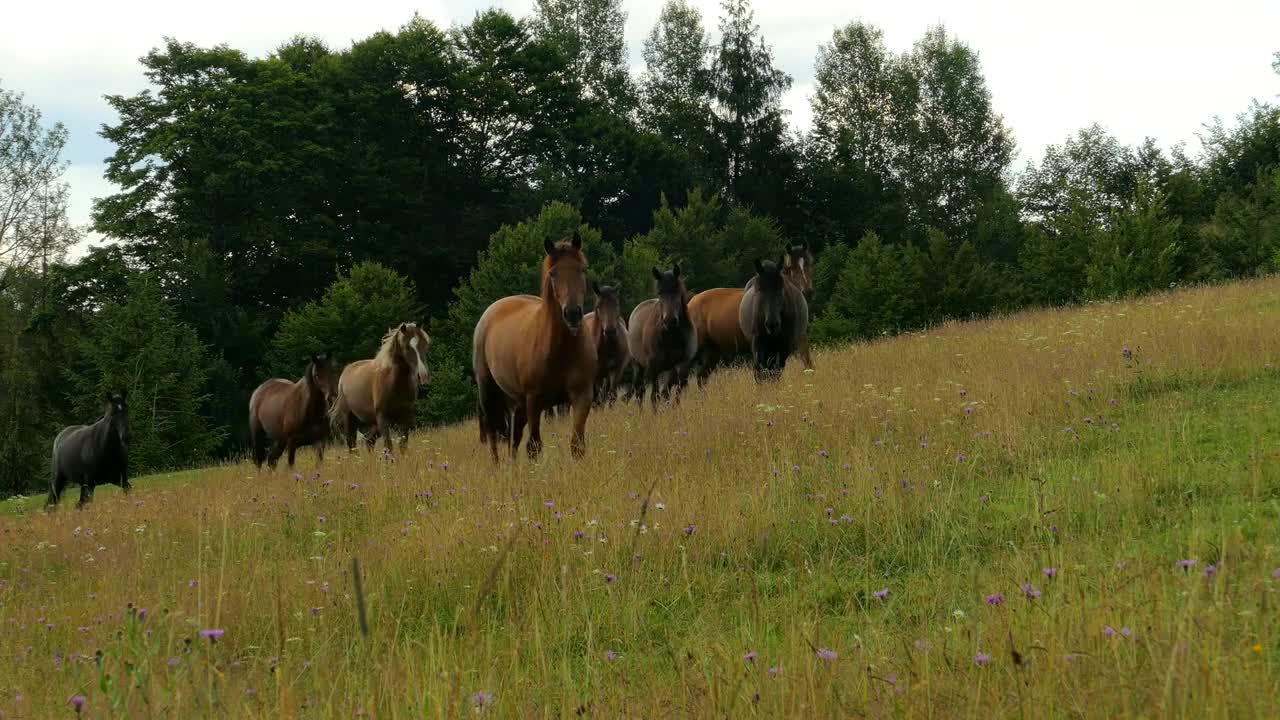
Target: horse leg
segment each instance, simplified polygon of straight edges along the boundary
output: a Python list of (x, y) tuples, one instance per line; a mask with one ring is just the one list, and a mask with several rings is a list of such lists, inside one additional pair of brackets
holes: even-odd
[(295, 442), (292, 438), (286, 442), (287, 457), (287, 461), (289, 469), (294, 468), (297, 447)]
[(527, 410), (523, 407), (518, 407), (509, 416), (511, 424), (510, 429), (510, 454), (513, 461), (517, 458), (517, 453), (524, 434), (525, 427), (527, 423)]
[(128, 480), (127, 470), (127, 466), (122, 464), (119, 473), (119, 483), (123, 493), (127, 495), (132, 490), (131, 485)]
[(699, 389), (704, 389), (710, 375), (715, 368), (719, 361), (719, 353), (712, 347), (707, 347), (705, 351), (701, 353), (701, 358), (698, 364), (697, 377), (697, 382)]
[(54, 477), (50, 488), (50, 492), (46, 502), (46, 509), (55, 509), (67, 484), (67, 478), (63, 473), (55, 471)]
[(267, 456), (267, 451), (268, 439), (264, 428), (256, 423), (254, 423), (251, 429), (251, 438), (253, 458), (257, 468), (260, 470)]
[(406, 420), (401, 426), (402, 434), (399, 448), (402, 455), (407, 454), (407, 450), (411, 426), (409, 421)]
[(810, 341), (806, 334), (801, 340), (797, 349), (805, 369), (810, 370), (814, 368), (810, 352)]
[(343, 426), (342, 428), (343, 432), (349, 452), (354, 452), (356, 443), (356, 434), (357, 434), (354, 414), (350, 413), (346, 413), (342, 422)]
[(276, 470), (278, 462), (285, 449), (285, 443), (282, 441), (276, 441), (272, 446), (267, 459), (268, 468), (273, 471)]
[(643, 391), (647, 388), (650, 395), (651, 404), (653, 412), (656, 413), (658, 408), (659, 394), (658, 380), (661, 373), (656, 370), (656, 363), (652, 363), (645, 371), (644, 384), (641, 386), (642, 394), (640, 403), (643, 407)]
[(526, 398), (526, 417), (529, 427), (529, 438), (526, 449), (530, 460), (536, 460), (542, 448), (542, 442), (540, 428), (542, 408), (539, 399), (531, 395)]
[(315, 442), (315, 449), (317, 457), (317, 467), (323, 463), (325, 451), (327, 446), (327, 440), (322, 440)]
[(572, 456), (576, 459), (581, 459), (585, 454), (586, 449), (585, 436), (585, 426), (593, 403), (592, 386), (587, 384), (587, 391), (574, 393), (570, 399), (572, 410), (573, 430), (570, 444)]
[(93, 490), (92, 482), (87, 476), (82, 478), (80, 485), (80, 495), (77, 504), (77, 509), (81, 509), (92, 500)]

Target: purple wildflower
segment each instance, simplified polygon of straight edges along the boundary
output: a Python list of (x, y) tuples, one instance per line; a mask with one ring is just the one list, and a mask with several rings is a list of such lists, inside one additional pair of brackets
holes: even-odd
[(829, 457), (829, 453), (825, 450), (820, 450), (818, 453), (819, 456), (823, 458), (827, 458)]
[(188, 588), (193, 588), (197, 587), (198, 583), (198, 580), (194, 579), (190, 579), (188, 583)]
[(1112, 637), (1116, 634), (1116, 630), (1111, 626), (1108, 625), (1103, 628), (1103, 634), (1107, 637)]
[(985, 597), (985, 602), (990, 606), (996, 607), (1002, 605), (1005, 599), (1004, 593), (995, 593)]
[(175, 657), (170, 657), (167, 662), (169, 667), (177, 667), (180, 663), (179, 658)]
[(686, 536), (690, 536), (697, 532), (697, 526), (693, 524), (690, 524), (683, 529), (683, 531)]
[(1020, 586), (1022, 591), (1027, 598), (1033, 600), (1041, 597), (1041, 591), (1037, 589), (1030, 583), (1025, 583)]
[(743, 656), (743, 659), (747, 662), (751, 663), (755, 661), (757, 654), (755, 651), (750, 651)]
[(1210, 564), (1204, 567), (1203, 573), (1208, 577), (1211, 577), (1215, 575), (1217, 571), (1216, 565)]
[(985, 505), (989, 503), (990, 499), (988, 494), (983, 494), (979, 496), (979, 501), (981, 505)]
[(792, 471), (795, 472), (799, 472), (801, 468), (797, 465), (793, 465), (792, 467)]
[(1053, 567), (1047, 567), (1042, 570), (1042, 572), (1045, 576), (1049, 578), (1054, 578), (1058, 573), (1057, 568)]
[(962, 398), (963, 397), (967, 395), (967, 390), (965, 389), (961, 389), (959, 390), (959, 394)]
[(889, 588), (886, 588), (873, 592), (873, 596), (878, 600), (884, 601), (889, 596), (890, 592)]
[(82, 709), (86, 702), (85, 696), (81, 695), (75, 695), (70, 698), (68, 703), (74, 710), (77, 715), (81, 714)]
[(619, 657), (615, 651), (610, 649), (606, 651), (605, 656), (608, 662), (615, 662)]
[(204, 638), (209, 639), (211, 643), (216, 643), (217, 640), (223, 636), (225, 631), (222, 629), (208, 629), (200, 631), (200, 636)]
[(984, 666), (991, 661), (992, 657), (991, 655), (980, 651), (975, 655), (974, 660), (975, 664), (980, 666)]
[(579, 529), (574, 532), (573, 536), (575, 540), (580, 540), (584, 537), (585, 533)]
[(543, 503), (544, 507), (545, 507), (549, 509), (554, 507), (554, 502), (552, 501), (546, 501)]
[(776, 677), (782, 674), (782, 667), (770, 667), (767, 672), (771, 676)]
[(471, 700), (474, 706), (478, 708), (483, 708), (492, 702), (493, 698), (492, 694), (482, 691), (478, 691), (472, 695)]
[(1195, 566), (1197, 561), (1193, 559), (1185, 559), (1177, 561), (1176, 566), (1186, 571)]
[(1278, 567), (1272, 572), (1271, 577), (1274, 579), (1280, 580), (1280, 567)]
[(605, 579), (606, 583), (612, 583), (617, 580), (617, 576), (610, 573), (605, 573)]
[(838, 654), (835, 652), (825, 648), (820, 648), (815, 653), (817, 658), (826, 662), (830, 662), (834, 661), (838, 658)]
[(1132, 629), (1128, 627), (1123, 627), (1120, 631), (1123, 636), (1127, 638), (1132, 637), (1133, 633)]

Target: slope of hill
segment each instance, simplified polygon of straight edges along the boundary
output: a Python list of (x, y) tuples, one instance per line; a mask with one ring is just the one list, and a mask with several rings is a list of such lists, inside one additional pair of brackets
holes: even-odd
[[(1276, 717), (1280, 708), (1280, 283), (1275, 279), (968, 324), (818, 354), (813, 374), (792, 367), (777, 387), (757, 388), (746, 371), (726, 372), (658, 415), (626, 405), (591, 415), (587, 459), (570, 460), (563, 421), (552, 421), (543, 459), (492, 466), (472, 424), (414, 436), (407, 457), (333, 453), (320, 469), (307, 451), (297, 475), (228, 465), (138, 486), (131, 497), (102, 494), (89, 510), (0, 518), (0, 653), (11, 669), (0, 675), (0, 712), (19, 717), (67, 716), (69, 698), (81, 696), (85, 715), (383, 717), (613, 717), (1102, 716)], [(359, 558), (368, 634), (360, 632), (351, 558)]]

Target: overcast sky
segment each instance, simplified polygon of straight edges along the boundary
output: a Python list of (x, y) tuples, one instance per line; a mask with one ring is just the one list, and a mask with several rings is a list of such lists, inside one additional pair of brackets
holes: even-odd
[[(1152, 135), (1166, 147), (1181, 141), (1197, 151), (1196, 133), (1216, 115), (1230, 120), (1254, 99), (1273, 101), (1280, 92), (1280, 78), (1271, 69), (1272, 55), (1280, 49), (1280, 0), (1202, 2), (1113, 0), (986, 2), (979, 0), (902, 0), (819, 2), (812, 0), (754, 0), (756, 18), (780, 68), (791, 74), (795, 84), (784, 102), (794, 126), (809, 128), (815, 50), (837, 26), (858, 19), (880, 26), (891, 50), (905, 50), (930, 26), (940, 23), (979, 52), (995, 105), (1015, 134), (1021, 153), (1018, 168), (1079, 128), (1097, 121), (1128, 144)], [(74, 5), (56, 1), (13, 3), (0, 26), (0, 86), (20, 91), (52, 121), (64, 122), (71, 134), (65, 156), (71, 164), (72, 222), (87, 223), (92, 199), (114, 191), (102, 177), (103, 161), (113, 147), (96, 135), (99, 125), (116, 120), (103, 95), (136, 92), (146, 87), (137, 59), (168, 36), (202, 45), (225, 44), (261, 56), (299, 32), (316, 36), (339, 48), (381, 29), (395, 30), (416, 12), (442, 25), (468, 22), (478, 9), (494, 5), (524, 16), (533, 0), (422, 0), (366, 0), (338, 3), (267, 0), (225, 0), (219, 3), (189, 3), (178, 0), (120, 0)], [(624, 0), (629, 17), (626, 31), (633, 65), (640, 66), (640, 50), (664, 0)], [(719, 0), (694, 0), (714, 37)]]

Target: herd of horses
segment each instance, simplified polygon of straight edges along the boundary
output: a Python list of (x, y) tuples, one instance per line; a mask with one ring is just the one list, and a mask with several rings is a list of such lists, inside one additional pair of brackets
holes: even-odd
[[(798, 354), (807, 369), (812, 367), (808, 337), (808, 300), (813, 294), (813, 255), (806, 244), (788, 245), (777, 259), (756, 259), (753, 274), (742, 288), (713, 288), (691, 295), (679, 263), (666, 270), (652, 268), (656, 296), (638, 303), (624, 322), (618, 289), (590, 283), (596, 302), (592, 312), (585, 312), (588, 262), (577, 233), (570, 240), (544, 242), (540, 293), (503, 297), (486, 308), (473, 331), (472, 371), (477, 386), (480, 439), (497, 463), (501, 445), (515, 458), (527, 427), (526, 454), (535, 459), (542, 449), (542, 414), (567, 407), (572, 421), (571, 452), (576, 459), (586, 452), (585, 428), (592, 406), (613, 403), (619, 396), (642, 405), (647, 393), (655, 411), (660, 400), (678, 400), (692, 373), (701, 387), (715, 368), (735, 358), (750, 356), (757, 383), (779, 378), (790, 355)], [(360, 429), (370, 450), (381, 437), (387, 453), (393, 452), (392, 431), (401, 431), (400, 452), (405, 452), (420, 390), (432, 378), (426, 361), (432, 340), (418, 324), (407, 321), (387, 331), (374, 358), (350, 362), (340, 373), (332, 351), (310, 355), (301, 380), (269, 379), (256, 388), (249, 401), (249, 425), (253, 462), (274, 469), (283, 454), (292, 468), (298, 447), (315, 446), (319, 461), (335, 432), (354, 451)], [(53, 476), (46, 507), (55, 507), (68, 484), (80, 484), (79, 508), (91, 500), (97, 484), (116, 484), (128, 493), (128, 411), (125, 392), (107, 395), (104, 416), (92, 425), (67, 427), (53, 440)]]

